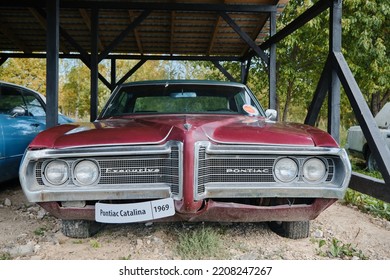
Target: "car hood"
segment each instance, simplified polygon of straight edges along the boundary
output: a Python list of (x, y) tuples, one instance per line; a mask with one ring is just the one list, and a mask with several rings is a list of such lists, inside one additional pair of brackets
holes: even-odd
[(251, 117), (239, 115), (171, 115), (147, 116), (143, 115), (130, 118), (114, 118), (96, 121), (92, 123), (75, 123), (58, 126), (47, 130), (39, 134), (30, 145), (30, 149), (53, 148), (62, 148), (88, 146), (129, 145), (136, 145), (161, 144), (168, 140), (176, 140), (185, 142), (189, 139), (193, 141), (212, 141), (216, 143), (229, 144), (279, 145), (300, 146), (320, 146), (333, 147), (338, 145), (334, 139), (326, 133), (316, 128), (300, 124), (283, 123), (273, 122), (261, 117)]

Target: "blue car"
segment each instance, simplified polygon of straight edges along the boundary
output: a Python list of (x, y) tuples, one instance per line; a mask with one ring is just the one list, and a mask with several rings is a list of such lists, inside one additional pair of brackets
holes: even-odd
[[(46, 116), (45, 97), (37, 92), (21, 86), (9, 83), (0, 82), (0, 183), (18, 177), (18, 173), (20, 162), (27, 146), (37, 134), (46, 128)], [(59, 124), (74, 122), (71, 119), (59, 114)]]

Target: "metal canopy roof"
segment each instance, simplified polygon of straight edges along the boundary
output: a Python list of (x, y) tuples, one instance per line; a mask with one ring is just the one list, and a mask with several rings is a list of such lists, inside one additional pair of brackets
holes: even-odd
[[(60, 0), (60, 57), (73, 57), (79, 53), (91, 53), (91, 27), (94, 9), (98, 11), (98, 50), (101, 55), (100, 60), (105, 58), (109, 55), (120, 54), (168, 56), (180, 55), (191, 56), (221, 57), (240, 60), (247, 54), (251, 47), (247, 44), (248, 39), (260, 45), (269, 34), (269, 16), (271, 12), (281, 13), (288, 0), (247, 0), (243, 1), (231, 0), (214, 0), (210, 1), (198, 0), (173, 1), (169, 0), (139, 1), (103, 0)], [(46, 1), (38, 0), (0, 1), (0, 55), (11, 57), (34, 57), (38, 53), (44, 54), (46, 50)]]

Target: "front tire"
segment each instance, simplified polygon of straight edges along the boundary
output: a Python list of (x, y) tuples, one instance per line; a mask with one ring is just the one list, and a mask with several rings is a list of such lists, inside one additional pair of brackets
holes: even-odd
[(65, 236), (73, 238), (88, 238), (94, 235), (101, 229), (102, 225), (94, 221), (82, 220), (62, 220), (62, 232)]
[(270, 222), (269, 225), (270, 229), (280, 236), (292, 239), (301, 239), (306, 238), (309, 236), (310, 228), (310, 222), (308, 221), (294, 221), (290, 222)]

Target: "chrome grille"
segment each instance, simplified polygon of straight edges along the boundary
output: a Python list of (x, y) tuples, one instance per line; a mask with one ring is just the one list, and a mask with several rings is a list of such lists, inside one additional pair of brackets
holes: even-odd
[[(134, 156), (127, 158), (123, 158), (119, 159), (115, 158), (111, 158), (97, 159), (101, 169), (101, 176), (98, 185), (110, 185), (133, 184), (150, 184), (165, 183), (171, 185), (171, 189), (172, 193), (177, 194), (179, 193), (179, 164), (178, 153), (177, 151), (168, 155), (139, 156)], [(123, 170), (123, 172), (119, 172), (113, 173), (108, 170)], [(136, 171), (140, 172), (125, 172), (129, 170)], [(159, 172), (153, 172), (153, 170), (159, 170)]]
[(327, 159), (328, 165), (328, 176), (326, 180), (326, 182), (331, 182), (335, 173), (335, 165), (333, 160), (331, 159), (333, 158), (329, 158)]
[[(119, 185), (133, 186), (137, 187), (141, 185), (146, 186), (156, 184), (166, 184), (170, 186), (172, 194), (176, 195), (180, 194), (181, 183), (180, 172), (179, 168), (181, 163), (179, 146), (170, 146), (170, 152), (155, 153), (139, 155), (132, 153), (131, 155), (109, 156), (100, 157), (96, 155), (82, 158), (96, 160), (100, 167), (100, 178), (97, 187), (102, 186)], [(35, 172), (37, 183), (43, 186), (45, 181), (42, 178), (42, 163), (49, 159), (40, 159), (35, 166)], [(70, 167), (76, 161), (81, 158), (60, 158), (67, 161)], [(73, 185), (72, 180), (68, 184)]]
[(272, 168), (276, 157), (257, 155), (253, 156), (249, 155), (242, 155), (238, 154), (230, 155), (206, 155), (205, 147), (201, 147), (199, 150), (199, 157), (197, 177), (198, 179), (198, 193), (201, 193), (205, 191), (205, 184), (212, 183), (256, 183), (260, 182), (264, 183), (275, 182), (274, 175), (273, 177)]
[[(206, 191), (208, 184), (217, 184), (222, 185), (224, 183), (236, 186), (239, 188), (249, 185), (254, 186), (259, 188), (280, 185), (275, 179), (273, 173), (273, 167), (275, 162), (281, 155), (276, 152), (274, 154), (270, 153), (264, 154), (258, 151), (254, 150), (252, 155), (250, 149), (244, 149), (240, 146), (237, 150), (234, 146), (229, 146), (222, 149), (213, 146), (212, 153), (207, 153), (207, 146), (199, 145), (197, 152), (197, 171), (195, 175), (196, 188), (196, 192), (199, 196)], [(335, 175), (335, 163), (332, 156), (321, 156), (327, 161), (328, 167), (328, 175), (324, 182), (332, 182)], [(308, 156), (292, 155), (297, 159), (301, 166)], [(301, 173), (297, 179), (297, 183), (304, 183)]]
[(36, 165), (35, 171), (35, 175), (38, 183), (40, 185), (44, 185), (44, 183), (42, 179), (42, 167), (43, 161), (38, 161)]

